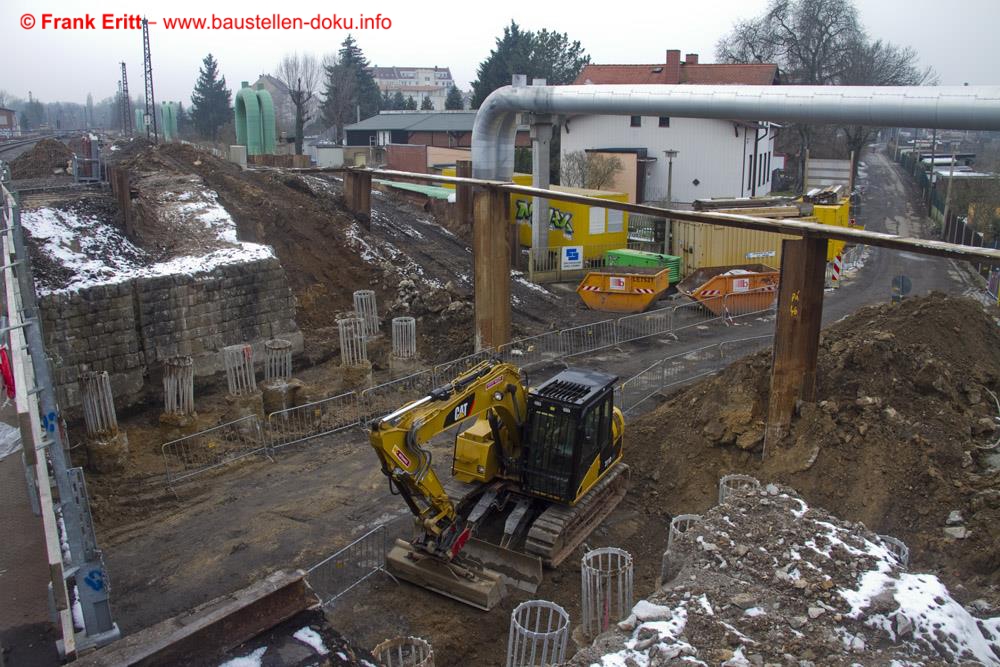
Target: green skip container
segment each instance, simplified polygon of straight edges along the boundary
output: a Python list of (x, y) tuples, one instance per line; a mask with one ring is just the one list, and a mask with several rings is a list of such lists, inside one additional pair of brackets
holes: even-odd
[(680, 257), (658, 253), (628, 249), (617, 249), (606, 252), (607, 267), (634, 267), (657, 268), (668, 268), (670, 284), (675, 284), (680, 281), (681, 261)]

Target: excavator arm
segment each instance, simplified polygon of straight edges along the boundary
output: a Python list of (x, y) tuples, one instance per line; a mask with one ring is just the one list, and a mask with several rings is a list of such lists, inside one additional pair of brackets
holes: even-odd
[(527, 411), (525, 389), (517, 367), (488, 359), (454, 380), (371, 424), (370, 442), (380, 460), (383, 473), (389, 478), (392, 491), (401, 494), (425, 533), (420, 544), (426, 551), (451, 560), (460, 550), (471, 534), (432, 466), (432, 454), (424, 445), (436, 435), (473, 419), (491, 416), (498, 427), (494, 432), (506, 435), (493, 445), (500, 447), (504, 456), (509, 458), (520, 444), (519, 439)]

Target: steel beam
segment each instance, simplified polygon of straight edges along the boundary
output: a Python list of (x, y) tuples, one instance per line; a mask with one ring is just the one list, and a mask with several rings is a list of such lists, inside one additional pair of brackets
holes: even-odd
[(371, 219), (371, 191), (372, 175), (369, 171), (349, 170), (344, 174), (344, 194), (346, 207), (353, 215), (364, 223), (370, 231)]
[(827, 244), (826, 238), (807, 238), (795, 240), (783, 240), (782, 245), (781, 278), (779, 285), (771, 383), (764, 443), (765, 452), (787, 435), (797, 400), (811, 401), (815, 399), (817, 362), (822, 315)]
[(487, 188), (474, 194), (473, 250), (475, 317), (475, 350), (479, 350), (509, 342), (511, 334), (511, 306), (509, 232), (509, 197), (506, 192), (495, 188)]

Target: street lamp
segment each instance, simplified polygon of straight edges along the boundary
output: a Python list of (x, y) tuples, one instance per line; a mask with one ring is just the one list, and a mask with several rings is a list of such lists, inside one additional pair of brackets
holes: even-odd
[[(668, 207), (672, 207), (672, 170), (673, 159), (678, 156), (679, 151), (674, 149), (668, 149), (663, 151), (668, 161), (668, 172), (667, 195)], [(670, 226), (669, 221), (665, 224), (663, 246), (663, 254), (669, 254), (670, 232)]]

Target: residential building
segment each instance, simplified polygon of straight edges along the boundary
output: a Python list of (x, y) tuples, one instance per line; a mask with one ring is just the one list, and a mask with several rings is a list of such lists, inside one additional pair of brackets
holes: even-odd
[(14, 137), (19, 135), (16, 112), (13, 110), (5, 108), (0, 108), (0, 139)]
[[(344, 127), (348, 146), (371, 146), (382, 147), (392, 144), (411, 144), (451, 148), (470, 148), (476, 111), (382, 111), (377, 115)], [(520, 127), (517, 134), (516, 147), (531, 147), (527, 127)]]
[(376, 67), (368, 68), (380, 90), (392, 97), (396, 92), (400, 92), (404, 98), (413, 97), (419, 108), (425, 98), (430, 98), (435, 110), (444, 110), (448, 91), (454, 83), (449, 67)]
[[(765, 195), (770, 192), (775, 128), (769, 124), (737, 119), (726, 120), (647, 116), (581, 116), (567, 117), (562, 124), (561, 156), (578, 151), (593, 151), (612, 154), (621, 160), (624, 168), (611, 189), (629, 192), (636, 201), (663, 201), (667, 199), (669, 161), (666, 151), (678, 151), (673, 159), (672, 198), (678, 204), (711, 197), (744, 197)], [(700, 63), (697, 54), (687, 54), (683, 62), (679, 50), (667, 50), (664, 64), (590, 64), (584, 67), (574, 84), (752, 85), (775, 85), (779, 83), (778, 68), (773, 64), (755, 64), (737, 65)]]

